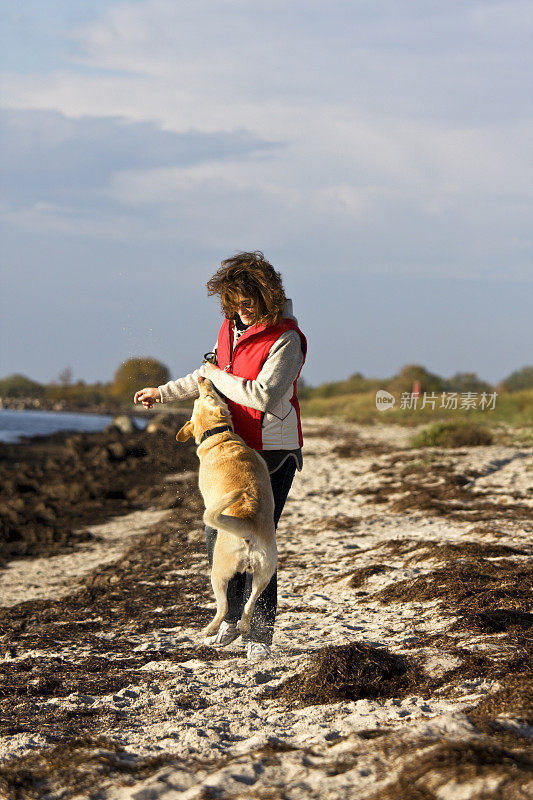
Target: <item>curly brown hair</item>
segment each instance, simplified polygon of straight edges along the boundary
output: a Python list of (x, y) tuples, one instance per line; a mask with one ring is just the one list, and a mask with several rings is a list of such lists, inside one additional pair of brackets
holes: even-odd
[(207, 281), (208, 295), (220, 295), (222, 310), (227, 319), (232, 319), (238, 312), (240, 300), (245, 299), (253, 301), (254, 307), (254, 324), (273, 325), (280, 321), (285, 300), (285, 296), (281, 276), (265, 258), (261, 250), (252, 252), (241, 252), (221, 262), (221, 268)]

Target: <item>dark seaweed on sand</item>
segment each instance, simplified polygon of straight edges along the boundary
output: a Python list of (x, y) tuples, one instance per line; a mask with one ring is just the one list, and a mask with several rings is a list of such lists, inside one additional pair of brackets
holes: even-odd
[(384, 698), (398, 696), (411, 684), (417, 671), (415, 667), (408, 659), (394, 654), (384, 648), (377, 648), (361, 643), (353, 643), (339, 646), (327, 646), (314, 653), (306, 669), (284, 681), (275, 689), (264, 692), (262, 696), (266, 699), (278, 699), (295, 704), (299, 707), (367, 698)]
[(480, 558), (473, 560), (461, 560), (449, 561), (443, 566), (426, 575), (396, 582), (375, 593), (372, 597), (384, 603), (395, 602), (422, 602), (438, 600), (449, 606), (460, 606), (462, 610), (475, 611), (482, 611), (492, 607), (513, 609), (527, 611), (531, 602), (531, 591), (533, 579), (533, 568), (531, 564), (509, 559), (502, 559), (496, 562)]
[[(46, 437), (35, 437), (19, 444), (0, 443), (0, 566), (10, 559), (21, 557), (47, 556), (70, 551), (80, 543), (95, 538), (87, 530), (76, 530), (134, 510), (154, 506), (162, 509), (180, 507), (181, 499), (176, 484), (162, 485), (165, 475), (172, 472), (197, 470), (197, 459), (192, 445), (177, 449), (172, 427), (149, 434), (140, 431), (130, 434), (121, 434), (115, 427), (100, 433), (59, 433)], [(183, 416), (175, 418), (175, 429), (184, 420)]]
[(418, 542), (416, 548), (417, 552), (410, 556), (408, 560), (433, 558), (444, 561), (450, 559), (471, 557), (472, 558), (496, 558), (504, 556), (525, 555), (529, 552), (525, 549), (496, 543), (488, 543), (465, 540), (453, 542), (444, 542), (437, 540), (424, 540)]
[[(533, 675), (522, 674), (516, 675), (507, 675), (499, 682), (500, 688), (487, 696), (467, 712), (470, 720), (479, 731), (498, 740), (504, 744), (511, 746), (529, 743), (526, 726), (533, 727)], [(509, 721), (521, 723), (517, 726)]]
[(351, 574), (351, 578), (349, 582), (350, 587), (354, 588), (358, 588), (364, 584), (368, 578), (374, 575), (383, 573), (389, 570), (389, 566), (382, 564), (374, 564), (363, 567), (354, 570)]
[(482, 492), (472, 490), (470, 483), (482, 473), (471, 470), (466, 474), (457, 473), (450, 464), (428, 462), (413, 466), (408, 473), (397, 474), (391, 468), (398, 461), (392, 456), (390, 465), (377, 465), (373, 471), (379, 472), (380, 476), (389, 480), (376, 487), (359, 487), (356, 493), (360, 495), (367, 495), (369, 502), (380, 504), (390, 501), (389, 509), (394, 512), (401, 513), (416, 511), (460, 521), (476, 521), (485, 522), (489, 519), (518, 519), (531, 520), (531, 509), (524, 501), (524, 493), (509, 490), (509, 496), (514, 498), (517, 502), (511, 503), (495, 502)]
[(75, 737), (44, 752), (31, 753), (0, 767), (0, 796), (14, 800), (41, 800), (46, 797), (53, 797), (57, 800), (64, 800), (71, 797), (97, 797), (102, 784), (120, 775), (123, 785), (129, 783), (128, 778), (139, 780), (151, 774), (166, 764), (180, 762), (177, 757), (164, 754), (148, 758), (139, 758), (126, 751), (110, 738), (105, 736)]
[(392, 449), (390, 445), (375, 441), (366, 441), (353, 434), (342, 442), (336, 445), (332, 448), (332, 452), (338, 457), (343, 458), (356, 458), (365, 455), (373, 454), (378, 455), (390, 452)]
[(498, 633), (516, 633), (532, 631), (533, 627), (533, 614), (512, 609), (496, 608), (472, 612), (468, 612), (460, 616), (456, 622), (451, 626), (450, 630), (471, 630), (489, 634)]
[[(491, 741), (484, 740), (428, 742), (423, 739), (413, 743), (404, 758), (404, 762), (396, 778), (367, 800), (437, 800), (443, 796), (442, 788), (451, 782), (461, 785), (485, 778), (490, 779), (490, 789), (474, 791), (470, 796), (474, 800), (524, 800), (528, 795), (524, 790), (526, 783), (531, 777), (533, 766), (533, 759), (525, 753), (509, 749)], [(445, 796), (453, 797), (452, 787), (447, 787)]]
[[(430, 559), (440, 561), (469, 557), (476, 558), (493, 558), (503, 556), (528, 555), (533, 553), (533, 545), (528, 548), (522, 548), (490, 542), (481, 542), (464, 539), (453, 542), (445, 542), (435, 539), (403, 537), (398, 537), (384, 542), (380, 542), (370, 547), (357, 549), (357, 555), (378, 550), (385, 550), (392, 555), (401, 555), (406, 556), (405, 561), (417, 561)], [(496, 536), (497, 530), (490, 528), (479, 528), (470, 530), (469, 535), (474, 534)]]
[[(203, 541), (187, 536), (201, 513), (201, 498), (196, 490), (185, 495), (182, 507), (171, 512), (172, 519), (156, 525), (129, 548), (120, 562), (104, 566), (87, 577), (82, 588), (61, 599), (27, 601), (8, 608), (0, 608), (0, 628), (3, 634), (0, 645), (0, 735), (39, 731), (50, 744), (68, 742), (71, 738), (112, 732), (120, 727), (121, 713), (84, 708), (63, 711), (48, 704), (48, 700), (76, 693), (85, 697), (89, 705), (95, 697), (113, 693), (129, 685), (138, 686), (159, 678), (157, 661), (216, 660), (225, 654), (204, 646), (159, 648), (137, 651), (131, 637), (160, 628), (202, 624), (212, 614), (204, 605), (211, 597)], [(196, 703), (200, 709), (203, 699), (181, 696), (176, 707), (190, 708)], [(30, 649), (43, 651), (40, 656), (13, 660)], [(188, 574), (171, 574), (184, 563), (192, 567)], [(138, 671), (149, 662), (153, 663), (151, 671)], [(198, 568), (194, 568), (194, 558), (199, 558)]]

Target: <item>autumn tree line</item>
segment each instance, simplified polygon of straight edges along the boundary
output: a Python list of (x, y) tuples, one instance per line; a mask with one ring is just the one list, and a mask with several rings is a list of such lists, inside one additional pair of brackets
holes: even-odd
[[(70, 410), (117, 409), (131, 404), (134, 392), (144, 386), (156, 386), (167, 382), (171, 377), (168, 367), (153, 357), (135, 357), (125, 361), (118, 367), (111, 382), (90, 384), (82, 380), (74, 380), (72, 370), (68, 367), (59, 374), (57, 379), (48, 384), (43, 384), (21, 374), (14, 374), (0, 379), (0, 398), (4, 407), (10, 407), (10, 400), (32, 399), (44, 408), (59, 403)], [(533, 366), (523, 366), (495, 385), (485, 381), (472, 372), (459, 372), (448, 379), (432, 373), (423, 366), (410, 364), (402, 367), (397, 374), (386, 378), (368, 378), (358, 372), (341, 381), (323, 383), (314, 387), (307, 384), (303, 378), (300, 382), (299, 395), (305, 406), (306, 401), (370, 394), (382, 388), (394, 394), (411, 391), (416, 381), (423, 391), (439, 393), (446, 392), (497, 392), (502, 395), (533, 389)]]

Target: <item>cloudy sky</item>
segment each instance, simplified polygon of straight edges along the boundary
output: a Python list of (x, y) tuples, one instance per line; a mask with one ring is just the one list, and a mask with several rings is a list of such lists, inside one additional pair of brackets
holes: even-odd
[(205, 283), (223, 258), (239, 250), (260, 249), (281, 272), (311, 349), (303, 377), (313, 384), (361, 372), (369, 377), (393, 375), (405, 363), (419, 363), (443, 375), (472, 370), (491, 382), (532, 361), (532, 64), (533, 7), (530, 0), (229, 0), (90, 0), (22, 0), (1, 6), (2, 44), (1, 222), (2, 253), (0, 377), (15, 371), (46, 382), (70, 365), (77, 380), (109, 380), (122, 360), (134, 355), (152, 355), (167, 363), (175, 378), (193, 369), (214, 341), (221, 316), (215, 298), (206, 298)]

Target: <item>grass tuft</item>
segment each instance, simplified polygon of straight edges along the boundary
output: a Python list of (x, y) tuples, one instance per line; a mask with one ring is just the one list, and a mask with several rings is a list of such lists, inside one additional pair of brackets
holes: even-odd
[(429, 447), (436, 447), (451, 448), (467, 446), (480, 446), (492, 444), (493, 438), (492, 433), (486, 428), (475, 422), (439, 422), (431, 425), (421, 431), (412, 438), (411, 443), (412, 448)]

